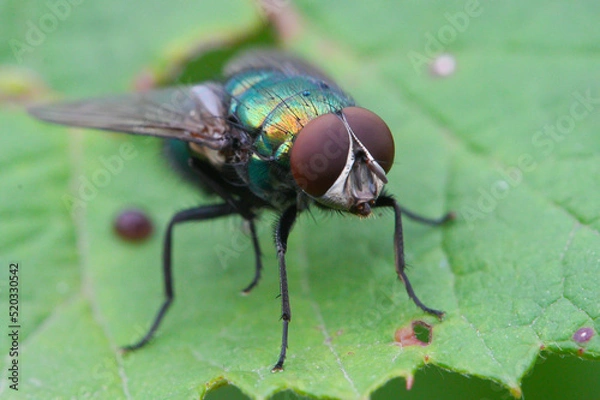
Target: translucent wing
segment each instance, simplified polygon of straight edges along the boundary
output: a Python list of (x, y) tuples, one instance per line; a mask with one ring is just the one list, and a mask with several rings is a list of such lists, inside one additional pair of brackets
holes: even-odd
[(228, 126), (225, 118), (227, 110), (224, 100), (226, 96), (221, 84), (208, 82), (200, 85), (154, 90), (142, 93), (38, 106), (31, 107), (28, 111), (36, 117), (42, 120), (59, 124), (175, 139), (196, 143), (219, 151), (229, 144)]
[(230, 77), (238, 73), (252, 69), (269, 69), (279, 71), (287, 75), (305, 75), (317, 78), (325, 82), (330, 86), (335, 88), (341, 91), (341, 88), (326, 74), (320, 69), (301, 59), (289, 54), (280, 51), (261, 49), (257, 50), (255, 49), (244, 52), (230, 61), (225, 67), (224, 72), (225, 76)]

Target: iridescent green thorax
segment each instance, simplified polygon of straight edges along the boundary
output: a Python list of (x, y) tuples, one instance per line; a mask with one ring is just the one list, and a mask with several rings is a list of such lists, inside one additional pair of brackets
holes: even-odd
[(320, 115), (338, 111), (345, 107), (354, 105), (354, 100), (340, 90), (316, 78), (303, 75), (287, 75), (279, 71), (263, 70), (250, 70), (233, 76), (226, 82), (225, 89), (231, 96), (229, 115), (234, 116), (253, 139), (253, 154), (243, 172), (252, 191), (265, 200), (276, 190), (292, 190), (296, 188), (288, 187), (293, 180), (289, 175), (289, 153), (297, 133), (311, 120)]

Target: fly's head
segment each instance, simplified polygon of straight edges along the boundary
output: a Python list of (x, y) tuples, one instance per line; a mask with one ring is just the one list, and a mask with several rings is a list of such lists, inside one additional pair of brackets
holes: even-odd
[(386, 174), (393, 164), (395, 151), (393, 138), (388, 126), (379, 116), (368, 110), (358, 107), (345, 107), (340, 112), (321, 115), (307, 123), (300, 131), (292, 147), (290, 161), (292, 174), (297, 184), (306, 194), (325, 206), (349, 212), (361, 216), (369, 216), (372, 208), (387, 181)]

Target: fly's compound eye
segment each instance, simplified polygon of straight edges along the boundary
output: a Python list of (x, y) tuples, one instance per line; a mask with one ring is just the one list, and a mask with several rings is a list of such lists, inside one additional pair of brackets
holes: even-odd
[(328, 191), (342, 173), (347, 161), (350, 144), (349, 136), (342, 120), (334, 114), (324, 114), (308, 122), (300, 131), (292, 147), (290, 159), (291, 171), (296, 182), (305, 192), (314, 197), (320, 197)]
[(393, 164), (395, 155), (395, 149), (393, 137), (389, 128), (385, 122), (376, 114), (366, 109), (359, 107), (347, 107), (342, 110), (350, 127), (358, 139), (365, 147), (377, 163), (383, 168), (386, 173), (390, 170)]

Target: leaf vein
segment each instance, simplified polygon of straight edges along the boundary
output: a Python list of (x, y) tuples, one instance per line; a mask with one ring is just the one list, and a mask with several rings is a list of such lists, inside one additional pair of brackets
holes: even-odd
[[(307, 263), (302, 261), (300, 270), (301, 274), (301, 284), (305, 297), (309, 299), (309, 301), (319, 323), (322, 328), (321, 330), (325, 338), (324, 343), (334, 357), (338, 366), (344, 377), (356, 395), (359, 398), (360, 394), (354, 382), (345, 368), (339, 355), (332, 343), (330, 334), (327, 329), (324, 317), (319, 305), (314, 299), (310, 285), (310, 281), (307, 270)], [(304, 259), (306, 259), (306, 252), (304, 246), (298, 249), (298, 254)]]
[[(121, 385), (125, 399), (132, 399), (128, 384), (128, 378), (124, 368), (122, 357), (114, 340), (108, 329), (106, 321), (100, 310), (94, 291), (92, 274), (88, 270), (89, 265), (88, 254), (89, 253), (88, 230), (85, 218), (85, 209), (78, 207), (72, 213), (76, 234), (76, 247), (79, 258), (79, 263), (81, 270), (81, 279), (82, 291), (90, 303), (92, 314), (92, 318), (98, 325), (114, 352), (118, 375), (121, 381)], [(83, 175), (83, 148), (82, 135), (74, 134), (69, 142), (69, 157), (73, 172), (70, 178), (70, 190), (74, 192), (77, 178)]]

